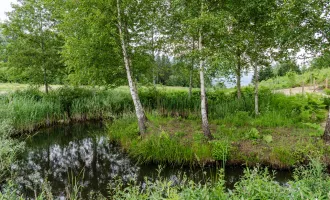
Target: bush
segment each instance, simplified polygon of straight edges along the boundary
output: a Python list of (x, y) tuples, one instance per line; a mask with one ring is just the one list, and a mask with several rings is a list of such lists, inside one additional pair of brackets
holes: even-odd
[(226, 162), (231, 149), (231, 145), (228, 141), (216, 140), (211, 142), (212, 150), (212, 157), (216, 160), (220, 160)]

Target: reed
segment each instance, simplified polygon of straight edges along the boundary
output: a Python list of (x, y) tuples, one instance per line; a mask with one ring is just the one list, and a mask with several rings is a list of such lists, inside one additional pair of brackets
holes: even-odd
[[(120, 90), (94, 90), (83, 88), (63, 87), (54, 91), (47, 95), (37, 90), (32, 89), (21, 91), (5, 96), (1, 96), (0, 100), (4, 105), (0, 108), (1, 118), (11, 120), (14, 127), (18, 132), (31, 132), (39, 127), (49, 125), (60, 122), (65, 123), (72, 121), (85, 121), (85, 120), (117, 118), (134, 111), (133, 103), (128, 92)], [(270, 127), (281, 126), (286, 127), (308, 122), (314, 123), (324, 120), (325, 108), (328, 101), (325, 97), (306, 95), (286, 96), (282, 94), (273, 94), (269, 89), (262, 89), (260, 92), (260, 116), (254, 116), (254, 106), (253, 89), (246, 87), (242, 92), (242, 99), (237, 99), (235, 93), (225, 93), (221, 91), (214, 90), (207, 93), (208, 99), (208, 115), (210, 120), (222, 120), (225, 122), (234, 122), (238, 125), (243, 125), (248, 121), (251, 125)], [(200, 91), (194, 91), (190, 99), (186, 91), (161, 90), (152, 87), (140, 89), (140, 98), (147, 113), (153, 113), (157, 112), (161, 117), (169, 117), (193, 119), (200, 119)]]

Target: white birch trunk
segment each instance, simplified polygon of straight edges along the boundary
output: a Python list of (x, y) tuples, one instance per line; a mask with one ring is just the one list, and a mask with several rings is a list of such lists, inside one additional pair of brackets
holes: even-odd
[[(200, 78), (201, 96), (201, 106), (202, 124), (203, 132), (206, 137), (210, 139), (212, 139), (212, 136), (210, 130), (208, 121), (207, 104), (205, 88), (204, 77), (204, 63), (202, 58), (200, 58)], [(199, 30), (199, 50), (201, 53), (202, 49), (202, 37), (201, 30)]]
[(137, 89), (134, 82), (132, 78), (131, 70), (130, 68), (131, 62), (127, 52), (127, 48), (126, 46), (124, 34), (122, 28), (121, 16), (121, 12), (119, 0), (117, 0), (118, 23), (119, 34), (122, 48), (123, 57), (127, 75), (128, 82), (130, 91), (133, 101), (139, 126), (140, 134), (144, 134), (146, 131), (146, 122), (147, 118), (146, 117), (141, 103), (138, 94)]

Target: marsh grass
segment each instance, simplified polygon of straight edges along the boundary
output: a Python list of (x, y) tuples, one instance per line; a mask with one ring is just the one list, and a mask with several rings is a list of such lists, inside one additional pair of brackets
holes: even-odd
[[(62, 87), (47, 94), (41, 92), (37, 89), (31, 89), (15, 92), (11, 94), (0, 97), (0, 101), (4, 105), (0, 108), (1, 118), (11, 120), (13, 125), (18, 132), (31, 132), (39, 127), (49, 125), (60, 122), (65, 123), (73, 121), (83, 121), (97, 119), (111, 119), (120, 117), (126, 113), (134, 112), (134, 107), (129, 93), (118, 89), (110, 90), (64, 87)], [(208, 92), (208, 111), (210, 120), (223, 120), (224, 123), (231, 122), (238, 126), (243, 126), (247, 123), (256, 126), (272, 127), (283, 126), (287, 127), (291, 126), (295, 126), (301, 123), (318, 123), (325, 119), (326, 108), (324, 97), (314, 96), (309, 95), (305, 96), (286, 96), (282, 94), (274, 94), (269, 90), (265, 89), (260, 91), (260, 109), (261, 115), (255, 117), (253, 109), (254, 106), (253, 89), (248, 87), (243, 90), (241, 99), (237, 99), (235, 92), (231, 93), (215, 90)], [(156, 113), (162, 117), (170, 117), (188, 119), (200, 119), (200, 92), (196, 89), (189, 99), (188, 92), (181, 90), (160, 90), (154, 87), (147, 88), (145, 87), (140, 89), (140, 98), (147, 113)]]

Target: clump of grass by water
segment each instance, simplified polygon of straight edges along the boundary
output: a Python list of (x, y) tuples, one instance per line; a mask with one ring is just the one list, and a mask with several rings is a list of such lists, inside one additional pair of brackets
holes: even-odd
[(5, 179), (10, 172), (10, 168), (11, 164), (15, 162), (17, 156), (24, 148), (24, 142), (21, 142), (10, 137), (10, 133), (11, 134), (13, 130), (11, 125), (10, 125), (8, 121), (4, 121), (0, 122), (0, 174), (0, 183)]
[[(185, 139), (184, 136), (175, 133), (171, 134), (164, 130), (159, 132), (154, 131), (160, 127), (155, 127), (155, 129), (151, 130), (144, 136), (139, 136), (137, 124), (135, 118), (129, 118), (127, 119), (114, 121), (109, 127), (110, 139), (121, 144), (123, 148), (127, 150), (130, 155), (140, 162), (170, 163), (175, 164), (195, 164), (199, 162), (205, 162), (212, 159), (210, 146), (204, 137), (203, 141), (199, 139), (193, 140)], [(198, 135), (204, 136), (199, 133)]]
[(0, 109), (2, 119), (8, 119), (17, 132), (31, 132), (39, 127), (61, 122), (62, 123), (67, 123), (73, 121), (83, 121), (97, 119), (108, 119), (120, 116), (133, 110), (133, 105), (129, 95), (123, 92), (102, 90), (94, 91), (87, 89), (63, 87), (57, 90), (52, 91), (48, 94), (43, 93), (38, 90), (32, 89), (17, 92), (1, 97), (0, 101), (4, 103), (4, 107)]

